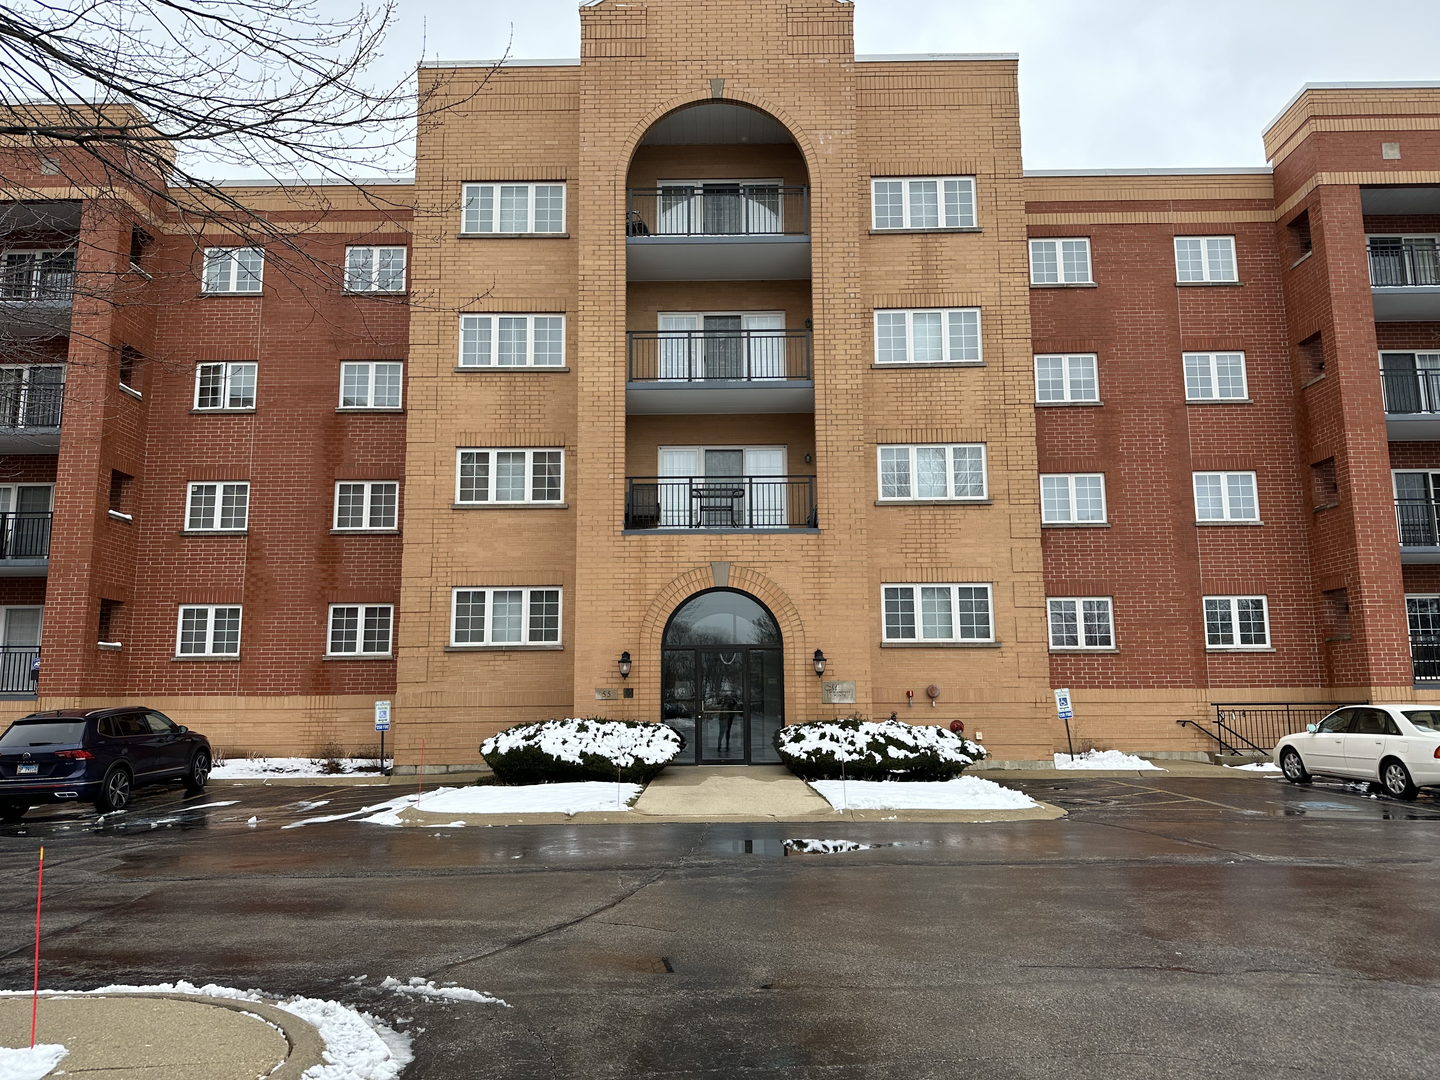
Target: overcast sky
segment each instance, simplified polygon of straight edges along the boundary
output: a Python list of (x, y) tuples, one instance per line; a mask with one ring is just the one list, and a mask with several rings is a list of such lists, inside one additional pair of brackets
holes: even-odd
[[(1264, 165), (1261, 131), (1305, 82), (1440, 80), (1440, 0), (863, 0), (856, 3), (856, 53), (917, 52), (1019, 52), (1024, 165), (1029, 169), (1167, 167)], [(525, 0), (521, 4), (447, 0), (401, 0), (401, 17), (386, 52), (397, 73), (413, 64), (423, 45), (427, 59), (478, 59), (500, 55), (513, 29), (512, 57), (578, 57), (578, 0)]]

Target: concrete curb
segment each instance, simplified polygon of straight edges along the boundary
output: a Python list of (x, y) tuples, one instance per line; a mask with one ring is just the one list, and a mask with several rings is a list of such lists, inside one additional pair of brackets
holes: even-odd
[[(379, 786), (399, 785), (412, 788), (418, 786), (419, 777), (414, 773), (407, 775), (393, 775), (388, 777), (375, 774), (357, 774), (314, 777), (278, 776), (235, 778), (212, 778), (210, 784), (216, 786), (295, 786), (318, 787)], [(489, 773), (461, 773), (431, 774), (427, 772), (425, 776), (426, 787), (430, 788), (472, 784)]]
[(832, 822), (957, 823), (977, 824), (1058, 819), (1067, 816), (1066, 810), (1041, 801), (1035, 808), (1015, 810), (843, 810), (801, 815), (663, 815), (634, 810), (618, 812), (583, 812), (572, 815), (558, 813), (490, 814), (433, 813), (408, 807), (398, 815), (404, 827), (445, 827), (457, 821), (469, 826), (658, 824), (751, 823), (828, 823)]

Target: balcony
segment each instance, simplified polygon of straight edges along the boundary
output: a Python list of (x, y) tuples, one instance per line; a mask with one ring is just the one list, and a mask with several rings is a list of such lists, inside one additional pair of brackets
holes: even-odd
[(1375, 321), (1440, 321), (1440, 237), (1384, 237), (1372, 236), (1367, 238), (1367, 244)]
[(59, 447), (64, 391), (64, 365), (0, 366), (0, 454), (21, 454), (54, 453)]
[(707, 476), (703, 477), (627, 477), (625, 530), (684, 533), (688, 532), (737, 531), (781, 532), (818, 529), (818, 513), (815, 498), (815, 476)]
[(33, 675), (33, 663), (40, 654), (39, 646), (24, 646), (6, 645), (0, 647), (0, 697), (11, 700), (18, 698), (30, 698), (35, 696), (37, 682)]
[(632, 331), (628, 335), (627, 413), (634, 414), (795, 413), (814, 412), (811, 331), (802, 329), (742, 329), (714, 331)]
[(727, 183), (671, 184), (655, 188), (630, 188), (626, 223), (628, 281), (696, 280), (789, 280), (810, 278), (809, 187), (736, 181)]
[(49, 512), (0, 512), (0, 577), (42, 577), (48, 573), (49, 552), (53, 514)]

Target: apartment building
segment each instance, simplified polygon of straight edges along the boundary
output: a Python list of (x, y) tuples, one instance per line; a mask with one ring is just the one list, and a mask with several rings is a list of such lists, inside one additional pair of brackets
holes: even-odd
[[(1306, 88), (1265, 133), (1270, 169), (1025, 174), (1013, 55), (855, 56), (849, 5), (823, 0), (599, 2), (581, 8), (580, 59), (423, 66), (421, 82), (457, 105), (419, 137), (413, 186), (243, 191), (288, 230), (286, 243), (252, 244), (215, 228), (198, 239), (161, 210), (103, 209), (74, 188), (8, 204), (5, 303), (26, 361), (4, 367), (4, 686), (14, 708), (146, 699), (229, 748), (286, 753), (373, 743), (372, 702), (393, 699), (398, 763), (473, 764), (480, 739), (511, 723), (568, 714), (665, 721), (686, 732), (694, 763), (770, 762), (779, 724), (852, 713), (965, 726), (1003, 760), (1044, 760), (1065, 741), (1050, 691), (1071, 689), (1081, 741), (1137, 751), (1197, 751), (1234, 737), (1239, 706), (1434, 699), (1440, 687), (1440, 424), (1440, 86)], [(128, 305), (84, 304), (86, 274), (131, 280)]]

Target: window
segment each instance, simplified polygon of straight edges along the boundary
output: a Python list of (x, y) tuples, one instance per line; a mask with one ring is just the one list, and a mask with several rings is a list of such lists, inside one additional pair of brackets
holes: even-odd
[(1203, 598), (1207, 649), (1224, 649), (1269, 648), (1267, 598), (1263, 596), (1208, 596)]
[(558, 449), (533, 450), (521, 449), (459, 449), (457, 453), (457, 479), (456, 502), (462, 504), (505, 503), (557, 503), (563, 500), (563, 451)]
[(452, 593), (452, 622), (451, 645), (458, 646), (552, 645), (560, 643), (561, 617), (561, 590), (557, 588), (487, 588), (483, 589), (455, 589)]
[(975, 205), (975, 182), (973, 177), (935, 177), (872, 179), (873, 229), (913, 229), (972, 228), (976, 226)]
[(352, 605), (332, 604), (329, 608), (329, 635), (327, 656), (389, 656), (391, 649), (391, 634), (394, 608), (390, 605)]
[(487, 234), (562, 233), (565, 229), (565, 184), (495, 184), (477, 183), (463, 185), (462, 233)]
[(564, 338), (565, 320), (564, 315), (544, 315), (466, 314), (461, 316), (461, 346), (459, 363), (461, 367), (562, 367), (565, 362)]
[(1094, 354), (1077, 354), (1073, 355), (1035, 355), (1036, 402), (1098, 402), (1097, 359)]
[(1030, 244), (1030, 271), (1032, 284), (1092, 284), (1090, 256), (1090, 243), (1087, 237), (1071, 239), (1031, 239)]
[(883, 500), (982, 499), (987, 497), (985, 450), (983, 443), (931, 446), (882, 446), (878, 448), (879, 472), (879, 498)]
[(403, 366), (401, 362), (353, 362), (341, 364), (340, 409), (397, 409), (401, 407), (402, 380)]
[(1105, 523), (1106, 517), (1104, 474), (1052, 474), (1041, 476), (1042, 524)]
[(241, 606), (214, 606), (180, 606), (177, 637), (177, 657), (201, 656), (239, 656)]
[(188, 513), (186, 527), (187, 531), (241, 531), (247, 528), (248, 516), (249, 482), (234, 482), (230, 483), (190, 483), (189, 488)]
[(955, 642), (989, 642), (994, 640), (991, 612), (991, 587), (987, 584), (901, 584), (882, 586), (884, 640), (888, 642), (908, 641)]
[(972, 308), (931, 310), (878, 310), (874, 313), (875, 325), (876, 363), (883, 364), (952, 362), (957, 363), (977, 363), (981, 361), (980, 310)]
[(1230, 236), (1220, 237), (1178, 237), (1174, 239), (1178, 282), (1237, 282), (1234, 238)]
[(194, 404), (195, 410), (251, 410), (255, 408), (255, 398), (257, 367), (256, 362), (225, 363), (217, 362), (197, 364)]
[(48, 300), (63, 301), (72, 299), (76, 264), (75, 250), (57, 251), (8, 251), (4, 253), (3, 269), (0, 273), (0, 300)]
[(1183, 358), (1187, 401), (1222, 400), (1248, 400), (1244, 352), (1222, 352), (1218, 353), (1184, 353)]
[(1112, 615), (1112, 600), (1108, 597), (1049, 598), (1047, 602), (1049, 622), (1050, 644), (1051, 649), (1111, 649), (1115, 648)]
[(261, 292), (264, 254), (261, 248), (210, 248), (204, 252), (204, 265), (203, 288), (206, 293), (230, 293), (257, 294)]
[(1252, 472), (1196, 473), (1193, 477), (1197, 521), (1240, 521), (1259, 522), (1256, 493), (1256, 474)]
[(398, 504), (398, 482), (337, 482), (336, 487), (334, 526), (335, 530), (394, 530), (397, 526)]
[(344, 287), (347, 292), (403, 292), (405, 288), (406, 248), (385, 246), (377, 247), (347, 247)]

